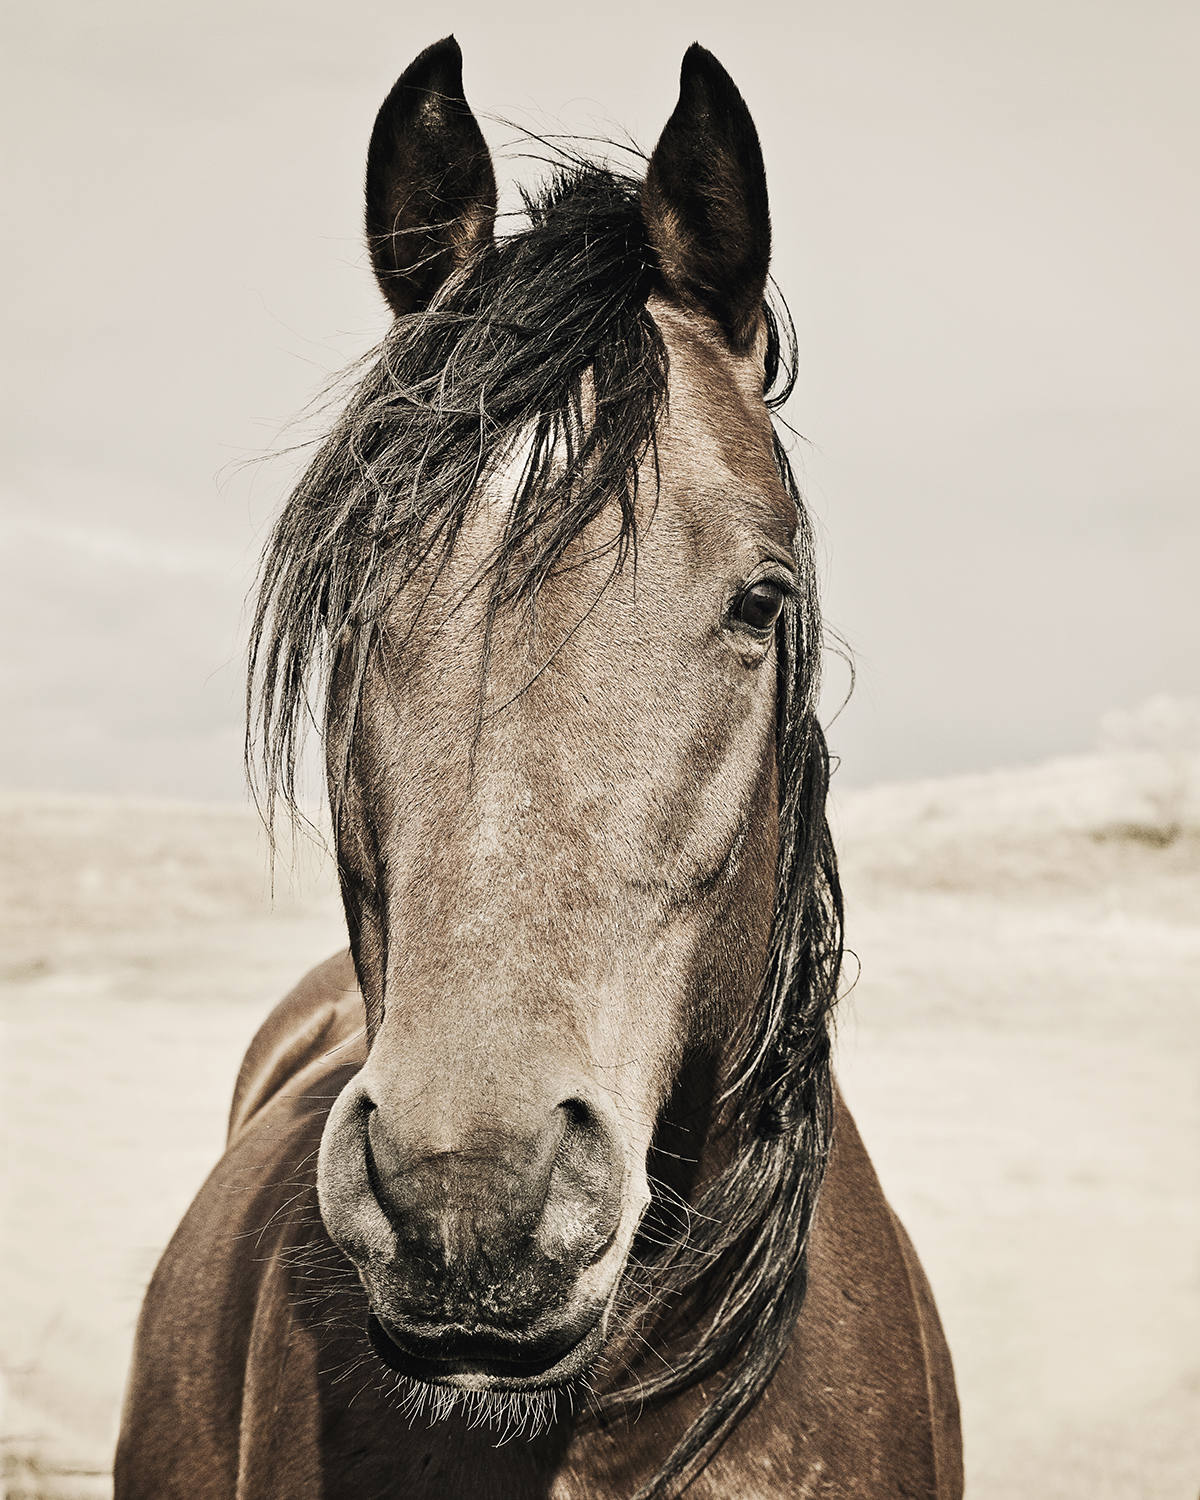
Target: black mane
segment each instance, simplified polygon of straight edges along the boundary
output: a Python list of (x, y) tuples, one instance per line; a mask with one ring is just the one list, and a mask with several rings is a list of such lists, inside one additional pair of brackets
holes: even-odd
[[(597, 166), (577, 163), (526, 204), (527, 225), (471, 260), (424, 312), (397, 319), (344, 412), (284, 508), (265, 549), (250, 643), (246, 763), (269, 822), (279, 801), (296, 814), (296, 757), (308, 719), (320, 720), (333, 662), (356, 687), (337, 711), (355, 714), (365, 666), (392, 597), (425, 561), (450, 556), (486, 467), (531, 433), (533, 440), (506, 531), (489, 567), (489, 610), (535, 593), (571, 543), (606, 505), (616, 508), (613, 567), (635, 564), (638, 470), (655, 451), (655, 426), (667, 392), (667, 354), (646, 302), (657, 278), (638, 204), (639, 183)], [(663, 1373), (601, 1401), (601, 1418), (664, 1398), (724, 1368), (730, 1375), (637, 1500), (677, 1493), (765, 1387), (786, 1348), (804, 1296), (806, 1239), (829, 1152), (832, 1118), (828, 1025), (841, 961), (841, 897), (825, 812), (828, 758), (815, 710), (822, 636), (808, 522), (783, 446), (776, 437), (778, 471), (797, 505), (800, 596), (785, 609), (778, 636), (778, 753), (781, 795), (778, 879), (769, 952), (753, 1028), (727, 1076), (738, 1109), (732, 1166), (704, 1193), (685, 1243), (677, 1237), (643, 1260), (636, 1274), (695, 1309), (696, 1338)], [(794, 333), (783, 306), (768, 316), (765, 398), (776, 409), (793, 387)], [(337, 818), (344, 772), (332, 768), (329, 789)]]

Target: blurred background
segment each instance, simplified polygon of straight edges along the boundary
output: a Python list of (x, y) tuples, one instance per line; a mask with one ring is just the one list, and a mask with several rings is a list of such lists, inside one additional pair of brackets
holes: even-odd
[(1, 104), (8, 120), (0, 609), (4, 617), (0, 789), (9, 1259), (16, 1281), (2, 1337), (12, 1396), (6, 1448), (10, 1496), (102, 1492), (133, 1319), (154, 1258), (215, 1155), (237, 1060), (257, 1020), (304, 968), (343, 941), (328, 870), (312, 848), (269, 897), (263, 848), (242, 793), (240, 701), (244, 602), (265, 530), (323, 417), (312, 403), (386, 325), (360, 240), (360, 182), (372, 118), (394, 77), (425, 44), (453, 29), (464, 48), (467, 90), (510, 182), (535, 172), (510, 124), (653, 142), (673, 105), (682, 50), (698, 38), (726, 63), (756, 116), (772, 195), (776, 273), (801, 339), (794, 458), (819, 527), (827, 620), (854, 648), (857, 688), (831, 653), (826, 690), (852, 942), (863, 972), (840, 1025), (840, 1072), (870, 1149), (930, 1271), (958, 1366), (973, 1497), (1194, 1496), (1200, 1481), (1200, 928), (1197, 615), (1200, 349), (1200, 14), (1185, 3), (1034, 5), (630, 5), (423, 6), (215, 0), (205, 6), (51, 3), (9, 7)]

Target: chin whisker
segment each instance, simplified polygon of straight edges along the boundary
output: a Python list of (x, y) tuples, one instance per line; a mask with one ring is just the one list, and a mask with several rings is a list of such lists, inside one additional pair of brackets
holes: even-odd
[(497, 1435), (494, 1446), (500, 1447), (515, 1440), (533, 1440), (548, 1431), (558, 1419), (559, 1396), (565, 1396), (570, 1412), (576, 1410), (573, 1385), (526, 1391), (486, 1390), (462, 1390), (447, 1386), (431, 1384), (405, 1375), (397, 1375), (395, 1382), (386, 1394), (397, 1413), (412, 1426), (423, 1420), (431, 1427), (457, 1418), (469, 1431), (489, 1429)]

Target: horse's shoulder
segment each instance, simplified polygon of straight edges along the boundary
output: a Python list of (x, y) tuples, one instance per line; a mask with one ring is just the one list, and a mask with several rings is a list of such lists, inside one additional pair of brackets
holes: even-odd
[(849, 1421), (846, 1432), (877, 1430), (890, 1451), (890, 1460), (910, 1487), (902, 1491), (941, 1499), (962, 1494), (962, 1459), (957, 1396), (949, 1351), (925, 1273), (908, 1236), (885, 1195), (851, 1114), (838, 1094), (834, 1143), (811, 1242), (809, 1293), (798, 1330), (797, 1350), (802, 1366), (820, 1365), (824, 1383)]
[(312, 969), (281, 1002), (276, 1005), (253, 1038), (240, 1067), (229, 1118), (228, 1140), (234, 1142), (259, 1112), (297, 1074), (316, 1059), (344, 1048), (348, 1061), (350, 1048), (363, 1023), (362, 1003), (349, 953), (341, 952)]
[[(183, 1218), (154, 1271), (140, 1315), (115, 1466), (117, 1500), (225, 1500), (249, 1494), (317, 1495), (320, 1488), (282, 1481), (282, 1487), (246, 1488), (247, 1464), (290, 1437), (298, 1453), (297, 1424), (311, 1423), (311, 1412), (303, 1399), (290, 1408), (287, 1423), (257, 1421), (263, 1402), (278, 1402), (284, 1390), (306, 1390), (313, 1382), (314, 1342), (295, 1307), (295, 1265), (323, 1265), (334, 1259), (316, 1208), (315, 1159), (328, 1102), (354, 1071), (317, 1052), (299, 1072), (280, 1069), (281, 1083), (243, 1122)], [(264, 1444), (256, 1436), (260, 1428), (269, 1435)]]

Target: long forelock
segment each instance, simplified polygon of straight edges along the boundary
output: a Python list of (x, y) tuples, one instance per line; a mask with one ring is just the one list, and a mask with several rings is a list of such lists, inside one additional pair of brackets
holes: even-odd
[(653, 444), (667, 379), (667, 352), (645, 303), (652, 283), (651, 259), (638, 207), (638, 183), (598, 166), (577, 166), (526, 203), (526, 227), (489, 247), (449, 281), (428, 310), (395, 320), (344, 412), (287, 502), (264, 551), (251, 638), (247, 747), (248, 770), (269, 821), (278, 800), (295, 813), (297, 756), (308, 721), (321, 722), (331, 666), (337, 655), (368, 653), (395, 595), (421, 566), (445, 562), (462, 531), (473, 498), (496, 455), (527, 441), (528, 457), (488, 572), (494, 606), (535, 593), (572, 543), (605, 506), (616, 505), (618, 522), (611, 544), (616, 567), (636, 548), (637, 475)]

